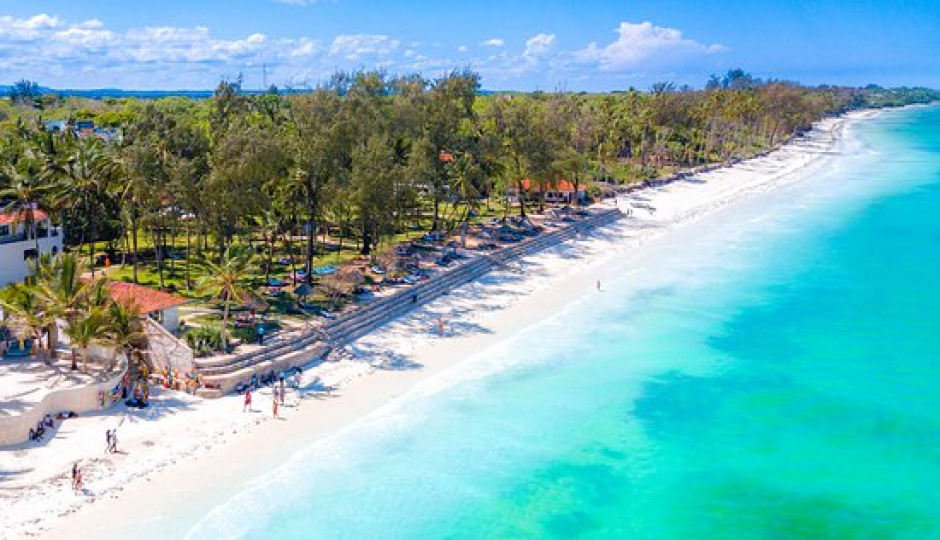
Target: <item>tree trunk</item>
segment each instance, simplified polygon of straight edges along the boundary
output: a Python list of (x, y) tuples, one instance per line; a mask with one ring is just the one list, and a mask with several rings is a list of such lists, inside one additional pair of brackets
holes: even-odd
[(339, 231), (339, 239), (336, 259), (339, 261), (343, 246), (345, 236), (344, 231), (344, 227), (340, 224)]
[(525, 193), (523, 188), (523, 184), (521, 180), (517, 181), (518, 191), (518, 196), (520, 208), (520, 217), (524, 218), (526, 217), (525, 200)]
[(293, 244), (291, 238), (293, 232), (293, 224), (288, 229), (285, 239), (288, 255), (290, 262), (292, 283), (296, 284), (296, 266), (294, 257), (293, 252)]
[(364, 224), (362, 228), (362, 247), (360, 251), (361, 255), (367, 256), (371, 253), (372, 245), (372, 234), (369, 226)]
[(221, 330), (221, 338), (223, 353), (228, 353), (228, 349), (227, 330), (227, 323), (229, 315), (230, 301), (229, 296), (227, 293), (224, 304), (223, 318)]
[(154, 247), (159, 279), (159, 286), (161, 290), (165, 290), (163, 259), (163, 245), (161, 240), (162, 236), (161, 227), (157, 226), (153, 229), (152, 238)]
[(87, 346), (83, 346), (82, 349), (82, 373), (83, 373), (87, 374), (88, 372), (87, 368), (88, 348)]
[(124, 246), (123, 247), (121, 258), (121, 264), (122, 268), (125, 267), (127, 260), (127, 255), (130, 250), (130, 244), (129, 235), (126, 229), (122, 237)]
[[(175, 226), (172, 230), (170, 238), (170, 247), (171, 245), (175, 252), (175, 244), (177, 232), (177, 228)], [(172, 257), (170, 257), (170, 272), (171, 278), (175, 273), (175, 259)]]
[(188, 290), (192, 288), (192, 285), (190, 275), (191, 248), (191, 229), (187, 224), (186, 237), (186, 255), (185, 274), (185, 278), (186, 286)]
[(75, 348), (71, 346), (71, 365), (70, 369), (73, 371), (77, 371), (78, 369), (77, 358), (77, 352)]
[(270, 281), (270, 275), (271, 267), (273, 264), (273, 235), (269, 240), (269, 236), (266, 233), (264, 236), (264, 240), (268, 247), (268, 252), (267, 263), (265, 269), (265, 284), (267, 285)]
[(58, 330), (56, 321), (54, 321), (47, 327), (48, 341), (48, 345), (50, 352), (50, 358), (53, 359), (57, 358)]
[(131, 220), (132, 226), (133, 257), (133, 281), (135, 284), (139, 284), (138, 277), (139, 258), (138, 241), (138, 227), (136, 215), (134, 215)]
[(314, 220), (310, 217), (307, 221), (306, 252), (305, 266), (306, 276), (306, 280), (308, 283), (312, 283), (312, 279), (314, 248), (314, 236), (315, 232), (314, 227)]

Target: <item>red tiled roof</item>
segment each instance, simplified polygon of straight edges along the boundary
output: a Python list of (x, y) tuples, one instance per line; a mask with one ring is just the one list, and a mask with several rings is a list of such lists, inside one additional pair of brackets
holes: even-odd
[(131, 283), (117, 282), (110, 282), (110, 295), (113, 301), (127, 305), (135, 305), (139, 307), (141, 314), (146, 314), (176, 306), (184, 303), (186, 299), (182, 297)]
[[(553, 187), (546, 186), (545, 191), (554, 191), (566, 193), (574, 193), (574, 185), (566, 180), (559, 180)], [(531, 182), (529, 178), (525, 178), (522, 182), (524, 192), (531, 190)], [(583, 189), (583, 183), (580, 187)]]
[[(26, 211), (20, 211), (18, 217), (16, 212), (0, 212), (0, 225), (12, 224), (13, 222), (22, 223), (25, 221), (26, 215)], [(44, 211), (36, 209), (38, 210), (33, 210), (34, 220), (39, 221), (47, 220), (48, 216)]]
[(448, 152), (442, 151), (441, 151), (439, 155), (439, 157), (440, 161), (445, 162), (453, 162), (455, 159), (453, 154)]

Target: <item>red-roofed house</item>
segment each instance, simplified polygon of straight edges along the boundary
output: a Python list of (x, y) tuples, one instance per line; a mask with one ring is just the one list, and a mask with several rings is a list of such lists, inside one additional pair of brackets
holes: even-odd
[(160, 322), (163, 327), (172, 332), (179, 328), (179, 320), (178, 307), (186, 302), (185, 298), (179, 296), (131, 283), (117, 282), (110, 282), (110, 296), (116, 302), (128, 305), (135, 305), (139, 307), (142, 315), (146, 315)]
[(33, 213), (33, 227), (27, 227), (25, 212), (14, 213), (8, 212), (0, 212), (0, 287), (26, 279), (31, 271), (27, 261), (41, 254), (57, 255), (62, 249), (62, 234), (59, 228), (54, 227), (49, 216), (43, 211), (36, 209)]
[[(577, 193), (575, 193), (575, 188), (572, 182), (562, 179), (556, 182), (554, 186), (546, 187), (544, 194), (545, 202), (570, 203), (584, 198), (586, 193), (586, 186), (582, 184), (578, 185)], [(522, 180), (523, 191), (527, 194), (527, 197), (535, 197), (538, 193), (538, 185), (534, 185), (528, 177)], [(518, 187), (515, 183), (507, 187), (508, 194), (513, 197), (517, 196)]]

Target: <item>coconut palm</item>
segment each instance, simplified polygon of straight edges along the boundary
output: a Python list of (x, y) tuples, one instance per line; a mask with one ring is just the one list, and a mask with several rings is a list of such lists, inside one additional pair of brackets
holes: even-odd
[(277, 213), (272, 209), (265, 209), (260, 216), (254, 216), (255, 226), (262, 236), (267, 249), (267, 253), (263, 262), (263, 266), (265, 270), (265, 285), (270, 281), (270, 274), (274, 263), (273, 258), (274, 248), (280, 228), (280, 223)]
[(227, 324), (231, 307), (233, 302), (242, 302), (250, 296), (250, 292), (241, 285), (240, 281), (248, 271), (249, 257), (244, 253), (231, 247), (226, 250), (218, 263), (207, 260), (205, 263), (206, 267), (206, 274), (200, 281), (198, 288), (206, 294), (211, 294), (213, 299), (223, 303), (223, 317), (221, 333), (221, 343), (223, 350), (227, 350)]
[(44, 361), (48, 362), (48, 356), (44, 354), (41, 345), (41, 336), (43, 328), (50, 324), (50, 319), (44, 311), (34, 287), (17, 283), (7, 288), (0, 297), (0, 305), (8, 316), (26, 331), (32, 339), (37, 351), (37, 357)]
[[(50, 319), (49, 328), (49, 347), (52, 357), (55, 357), (58, 328), (55, 320), (60, 319), (65, 321), (67, 327), (73, 324), (86, 306), (90, 293), (96, 292), (99, 299), (95, 304), (101, 305), (101, 281), (82, 281), (81, 276), (82, 266), (74, 254), (64, 253), (52, 260), (38, 264), (36, 290), (40, 302)], [(76, 370), (77, 366), (73, 355), (72, 369)]]
[(94, 274), (94, 261), (92, 245), (94, 240), (93, 221), (88, 221), (87, 216), (96, 214), (109, 205), (109, 198), (124, 186), (114, 186), (113, 180), (118, 177), (119, 170), (118, 163), (107, 146), (96, 138), (75, 139), (67, 145), (60, 144), (55, 154), (51, 153), (46, 166), (47, 176), (54, 179), (55, 206), (63, 211), (63, 215), (71, 219), (65, 226), (71, 225), (72, 233), (78, 242), (79, 252), (87, 243), (91, 269)]
[(86, 310), (83, 310), (73, 317), (65, 329), (65, 333), (69, 337), (72, 347), (72, 365), (76, 365), (76, 352), (80, 349), (82, 361), (82, 372), (87, 373), (88, 348), (95, 343), (105, 343), (105, 332), (108, 327), (108, 312), (106, 308), (101, 306), (94, 306)]
[(37, 216), (37, 211), (44, 207), (48, 191), (37, 173), (30, 164), (21, 159), (18, 163), (6, 163), (0, 166), (0, 180), (9, 187), (0, 190), (0, 201), (6, 201), (2, 208), (3, 213), (12, 214), (14, 227), (22, 223), (26, 231), (27, 237), (34, 239), (34, 248), (38, 256), (40, 251), (38, 230), (36, 226)]
[(104, 331), (103, 343), (113, 348), (112, 356), (107, 367), (107, 372), (112, 370), (119, 352), (124, 352), (129, 362), (135, 350), (140, 349), (146, 337), (141, 319), (140, 308), (135, 304), (125, 304), (118, 302), (109, 302), (107, 308), (107, 321)]

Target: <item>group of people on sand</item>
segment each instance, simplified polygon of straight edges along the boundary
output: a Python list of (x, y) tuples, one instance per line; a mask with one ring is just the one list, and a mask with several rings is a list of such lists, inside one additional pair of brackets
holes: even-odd
[(41, 441), (45, 434), (47, 428), (50, 429), (54, 428), (55, 424), (54, 419), (47, 413), (42, 420), (38, 421), (36, 427), (29, 429), (29, 440), (32, 441), (37, 442)]
[[(272, 410), (273, 418), (279, 419), (279, 407), (284, 405), (286, 393), (285, 379), (283, 376), (279, 378), (279, 383), (272, 385)], [(252, 388), (245, 389), (244, 395), (243, 412), (252, 411)]]

